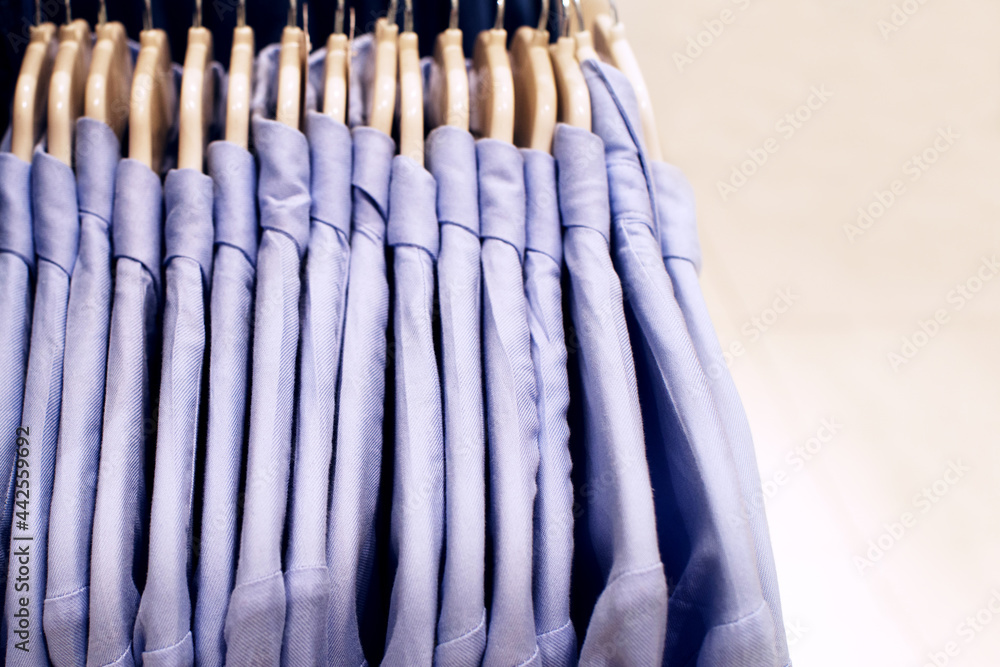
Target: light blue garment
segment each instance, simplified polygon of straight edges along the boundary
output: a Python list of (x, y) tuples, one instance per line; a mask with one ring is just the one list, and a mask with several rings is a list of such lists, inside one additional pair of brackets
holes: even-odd
[(247, 150), (235, 144), (219, 141), (208, 146), (208, 165), (214, 188), (215, 251), (210, 303), (211, 340), (208, 376), (208, 415), (202, 495), (202, 515), (195, 589), (194, 638), (196, 664), (206, 667), (222, 667), (225, 663), (224, 624), (235, 579), (238, 544), (239, 515), (242, 504), (240, 483), (249, 407), (249, 380), (254, 287), (258, 232), (256, 206), (256, 161)]
[(260, 165), (258, 196), (262, 234), (258, 252), (254, 328), (254, 349), (245, 501), (236, 582), (226, 617), (227, 665), (276, 665), (280, 660), (286, 608), (286, 596), (282, 571), (282, 544), (288, 491), (299, 331), (300, 263), (308, 244), (310, 207), (308, 145), (302, 132), (258, 115), (253, 120), (253, 135)]
[(463, 667), (480, 665), (486, 644), (485, 569), (485, 452), (481, 333), (481, 254), (476, 147), (471, 133), (452, 126), (442, 126), (431, 133), (426, 142), (427, 166), (437, 182), (437, 213), (440, 226), (440, 251), (437, 264), (442, 370), (445, 461), (445, 544), (440, 611), (434, 662), (439, 667)]
[(440, 240), (436, 211), (437, 183), (423, 167), (404, 155), (393, 159), (387, 241), (393, 249), (394, 278), (395, 392), (394, 474), (391, 523), (391, 554), (395, 570), (389, 609), (386, 648), (382, 666), (431, 665), (434, 654), (440, 572), (444, 529), (444, 454), (441, 391), (435, 350), (433, 317), (435, 288), (435, 266)]
[(86, 663), (91, 538), (101, 441), (112, 289), (111, 222), (114, 199), (115, 174), (120, 157), (120, 143), (111, 128), (99, 121), (81, 117), (76, 125), (76, 182), (80, 221), (80, 246), (70, 287), (63, 372), (62, 416), (56, 455), (47, 558), (48, 564), (43, 620), (49, 656), (56, 667), (82, 666)]
[(672, 281), (674, 293), (683, 313), (700, 362), (709, 380), (710, 387), (732, 450), (754, 541), (757, 565), (762, 591), (773, 619), (778, 665), (789, 665), (789, 657), (781, 611), (777, 580), (758, 467), (749, 426), (739, 394), (729, 372), (699, 284), (698, 275), (701, 264), (693, 191), (683, 173), (672, 165), (654, 161), (651, 166), (655, 185), (661, 245), (665, 264)]
[(79, 215), (74, 174), (71, 168), (47, 153), (36, 149), (31, 170), (31, 188), (37, 273), (30, 346), (21, 421), (24, 439), (18, 441), (10, 556), (6, 598), (5, 621), (7, 629), (6, 663), (13, 665), (49, 665), (44, 635), (40, 627), (46, 582), (48, 526), (61, 408), (66, 321), (71, 279), (76, 260), (79, 240)]
[(349, 240), (351, 217), (350, 194), (352, 151), (351, 133), (345, 125), (316, 112), (308, 112), (306, 130), (310, 149), (312, 204), (310, 237), (305, 265), (296, 432), (285, 567), (287, 606), (282, 662), (286, 666), (321, 664), (327, 659), (327, 616), (330, 586), (327, 569), (327, 517), (338, 376), (350, 254)]
[(578, 615), (588, 625), (580, 656), (580, 665), (656, 665), (661, 663), (667, 624), (667, 588), (657, 544), (657, 532), (632, 350), (626, 329), (621, 284), (611, 262), (609, 246), (611, 219), (603, 143), (591, 132), (565, 125), (558, 125), (553, 146), (558, 170), (560, 208), (564, 230), (563, 249), (569, 280), (568, 299), (575, 353), (570, 363), (573, 392), (571, 431), (575, 477), (579, 477), (579, 511), (584, 513), (577, 522), (573, 604), (584, 608)]
[(148, 576), (139, 606), (134, 633), (134, 654), (138, 665), (194, 665), (194, 648), (191, 622), (193, 607), (190, 586), (192, 567), (192, 532), (195, 465), (199, 435), (202, 379), (206, 345), (206, 302), (211, 279), (214, 237), (212, 179), (196, 170), (184, 169), (169, 172), (164, 189), (166, 212), (165, 304), (163, 320), (162, 366), (152, 499), (150, 513)]
[(567, 414), (570, 398), (567, 374), (567, 353), (564, 333), (561, 279), (562, 259), (562, 236), (557, 189), (556, 163), (550, 154), (535, 150), (522, 150), (525, 167), (526, 202), (526, 248), (524, 269), (532, 358), (538, 391), (539, 447), (538, 491), (534, 508), (534, 619), (542, 665), (555, 667), (575, 665), (577, 660), (577, 638), (570, 616), (571, 576), (573, 556), (574, 505)]
[(539, 665), (540, 657), (536, 642), (532, 596), (533, 516), (539, 460), (537, 398), (522, 267), (525, 244), (525, 201), (524, 162), (514, 145), (487, 138), (478, 142), (480, 213), (482, 227), (483, 303), (483, 334), (486, 386), (490, 503), (490, 529), (493, 547), (493, 594), (484, 666)]
[(391, 137), (373, 128), (358, 127), (353, 130), (352, 215), (351, 257), (343, 343), (334, 470), (327, 538), (327, 557), (330, 587), (329, 611), (327, 615), (329, 663), (356, 666), (379, 661), (384, 645), (384, 611), (374, 575), (377, 560), (376, 521), (382, 483), (383, 423), (385, 405), (389, 295), (386, 270), (385, 239), (389, 200), (390, 171), (395, 145)]
[(707, 379), (701, 366), (662, 259), (651, 172), (642, 149), (638, 127), (638, 104), (623, 74), (596, 61), (586, 61), (583, 67), (592, 98), (594, 130), (605, 144), (613, 221), (614, 261), (625, 290), (656, 503), (660, 549), (672, 587), (664, 663), (671, 666), (695, 663), (704, 667), (756, 667), (776, 664), (775, 627), (761, 590), (752, 538), (734, 461)]
[(109, 339), (105, 404), (91, 550), (88, 648), (88, 665), (133, 665), (132, 640), (135, 618), (146, 573), (148, 507), (146, 485), (147, 448), (152, 446), (155, 435), (154, 403), (158, 385), (162, 188), (159, 177), (137, 160), (123, 159), (117, 169), (112, 229), (115, 264), (115, 282)]
[[(14, 510), (14, 468), (17, 455), (17, 430), (21, 423), (25, 377), (28, 358), (32, 313), (35, 254), (32, 224), (31, 197), (31, 164), (8, 152), (0, 152), (0, 374), (0, 479), (4, 480), (5, 492), (0, 520), (0, 589), (6, 593), (6, 583), (11, 524)], [(5, 616), (0, 626), (0, 636), (6, 637)]]
[(388, 427), (385, 411), (393, 402), (386, 399), (387, 329), (389, 306), (385, 238), (391, 165), (396, 148), (392, 138), (382, 133), (365, 127), (364, 93), (370, 86), (368, 60), (374, 56), (371, 34), (354, 41), (349, 82), (348, 126), (352, 128), (353, 160), (351, 188), (352, 222), (348, 294), (343, 335), (334, 454), (327, 533), (327, 556), (330, 591), (327, 631), (329, 661), (351, 665), (376, 664), (384, 653), (386, 602), (389, 590), (386, 548), (389, 512), (388, 491), (390, 465), (382, 466), (383, 456), (392, 461), (383, 445)]

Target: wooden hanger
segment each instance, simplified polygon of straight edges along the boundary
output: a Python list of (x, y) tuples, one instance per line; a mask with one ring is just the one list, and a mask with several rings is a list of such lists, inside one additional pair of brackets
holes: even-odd
[(323, 113), (342, 123), (346, 123), (347, 109), (349, 46), (348, 36), (344, 32), (344, 17), (343, 0), (339, 0), (336, 9), (334, 31), (328, 38), (324, 77), (325, 81), (324, 86)]
[(398, 51), (398, 27), (396, 23), (396, 0), (391, 0), (387, 17), (377, 19), (375, 30), (375, 71), (373, 85), (372, 104), (369, 115), (369, 126), (391, 136), (396, 104), (396, 86)]
[(624, 26), (618, 19), (616, 5), (612, 1), (611, 6), (614, 17), (606, 13), (598, 13), (594, 19), (594, 42), (597, 52), (624, 74), (631, 84), (638, 102), (646, 150), (652, 160), (661, 161), (663, 157), (655, 116), (650, 95), (637, 59), (627, 39)]
[(129, 117), (129, 104), (133, 65), (125, 28), (120, 22), (107, 22), (106, 6), (102, 0), (99, 7), (98, 24), (95, 31), (96, 41), (92, 51), (90, 68), (86, 83), (85, 100), (85, 117), (104, 122), (114, 131), (120, 142), (123, 138)]
[(424, 161), (423, 79), (420, 63), (418, 36), (413, 30), (412, 0), (406, 0), (404, 14), (404, 30), (398, 37), (400, 94), (400, 154), (409, 157), (422, 166)]
[(43, 125), (43, 116), (46, 112), (50, 78), (55, 58), (57, 43), (55, 39), (56, 27), (51, 23), (41, 23), (40, 3), (36, 0), (35, 7), (35, 24), (29, 28), (29, 40), (16, 83), (11, 121), (11, 152), (24, 161), (30, 162), (35, 145), (40, 138)]
[(246, 0), (240, 0), (237, 9), (237, 24), (234, 30), (228, 77), (227, 108), (225, 137), (227, 141), (246, 149), (249, 144), (250, 105), (252, 89), (253, 63), (255, 54), (255, 37), (253, 29), (246, 24)]
[(279, 58), (278, 87), (276, 120), (290, 127), (297, 129), (301, 128), (308, 48), (305, 31), (297, 27), (297, 0), (291, 0), (289, 6), (289, 21), (282, 34)]
[(212, 79), (211, 64), (213, 56), (213, 42), (211, 32), (201, 25), (202, 1), (196, 0), (195, 25), (188, 30), (188, 43), (184, 62), (180, 98), (178, 159), (177, 168), (204, 171), (204, 153), (208, 140), (214, 105), (214, 88)]
[(151, 0), (146, 0), (146, 28), (140, 34), (140, 48), (135, 68), (131, 90), (129, 121), (129, 157), (141, 162), (157, 173), (161, 165), (175, 100), (169, 40), (165, 31), (152, 28)]
[(558, 91), (558, 118), (560, 122), (590, 131), (592, 127), (591, 102), (588, 88), (580, 65), (576, 58), (576, 41), (570, 36), (570, 0), (562, 0), (561, 24), (562, 34), (555, 44), (551, 45), (549, 50)]
[(478, 106), (478, 122), (476, 128), (482, 136), (512, 143), (514, 138), (514, 111), (515, 97), (512, 71), (506, 48), (507, 33), (503, 28), (505, 0), (497, 0), (497, 19), (494, 28), (480, 33), (474, 46), (474, 67), (477, 73), (477, 82), (483, 98)]
[(59, 44), (51, 76), (48, 96), (47, 143), (47, 152), (68, 166), (72, 166), (73, 150), (73, 139), (76, 121), (83, 112), (87, 78), (91, 55), (91, 36), (89, 24), (83, 19), (72, 20), (70, 1), (66, 1), (67, 23), (59, 27), (58, 36)]
[(515, 117), (514, 138), (516, 146), (550, 152), (557, 119), (558, 96), (553, 67), (548, 53), (549, 35), (547, 30), (548, 14), (548, 0), (543, 0), (541, 16), (538, 29), (524, 26), (516, 30), (511, 47), (510, 58), (513, 76), (515, 100)]
[(451, 0), (451, 11), (448, 29), (439, 34), (435, 43), (434, 56), (435, 66), (443, 79), (443, 85), (435, 102), (436, 122), (465, 130), (469, 129), (470, 102), (469, 97), (469, 82), (463, 47), (463, 33), (458, 27), (459, 0)]

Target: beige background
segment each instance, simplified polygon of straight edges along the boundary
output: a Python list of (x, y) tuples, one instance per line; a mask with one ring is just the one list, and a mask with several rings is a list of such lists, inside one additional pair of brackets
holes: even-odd
[[(894, 1), (694, 0), (619, 0), (621, 14), (651, 89), (665, 156), (685, 170), (697, 194), (705, 261), (703, 285), (722, 344), (743, 346), (730, 365), (751, 419), (763, 479), (770, 481), (768, 509), (793, 660), (801, 667), (859, 665), (901, 666), (934, 664), (977, 666), (1000, 665), (1000, 615), (987, 607), (1000, 612), (1000, 345), (1000, 279), (976, 283), (984, 258), (1000, 258), (1000, 4), (993, 0), (895, 0), (915, 12), (891, 32)], [(723, 201), (717, 184), (773, 136), (780, 147), (743, 187)], [(852, 242), (844, 230), (897, 179), (900, 193), (885, 214)], [(775, 125), (807, 100), (813, 87), (825, 87), (832, 95), (790, 138)], [(674, 58), (727, 7), (735, 19), (682, 69)], [(943, 323), (907, 363), (893, 367), (887, 357), (938, 313)], [(915, 181), (909, 159), (933, 147), (939, 128), (959, 136)], [(884, 533), (884, 556), (861, 572), (856, 558), (907, 512), (909, 519), (898, 540)], [(829, 442), (810, 444), (817, 454), (799, 467), (786, 457), (818, 434)], [(768, 312), (780, 290), (791, 290), (793, 305), (782, 315)], [(966, 283), (979, 290), (969, 301), (952, 290)], [(914, 498), (929, 485), (936, 502)], [(834, 437), (820, 430), (824, 419), (834, 422)], [(755, 330), (754, 317), (771, 323)]]

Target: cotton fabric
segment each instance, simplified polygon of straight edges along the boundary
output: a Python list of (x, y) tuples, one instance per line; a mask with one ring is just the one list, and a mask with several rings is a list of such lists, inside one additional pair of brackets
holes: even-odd
[(481, 664), (486, 642), (485, 574), (486, 524), (485, 447), (481, 334), (481, 254), (476, 147), (471, 133), (453, 126), (442, 126), (430, 133), (426, 145), (427, 166), (437, 182), (437, 215), (441, 234), (437, 270), (440, 329), (440, 361), (443, 396), (445, 478), (445, 543), (440, 606), (434, 664), (440, 667), (458, 667)]
[(486, 391), (490, 503), (490, 530), (493, 541), (493, 593), (484, 665), (533, 665), (540, 661), (535, 635), (532, 594), (533, 515), (539, 459), (537, 397), (522, 271), (525, 243), (525, 203), (524, 162), (514, 145), (486, 138), (477, 143), (482, 234), (483, 298), (483, 338)]
[(159, 363), (159, 334), (162, 188), (159, 177), (137, 160), (122, 159), (117, 170), (112, 228), (115, 269), (114, 292), (109, 340), (104, 415), (91, 550), (88, 647), (87, 664), (110, 665), (133, 665), (132, 636), (139, 599), (145, 581), (148, 514), (146, 476), (147, 452), (155, 438), (154, 401), (158, 393)]
[(7, 630), (6, 663), (13, 665), (49, 665), (44, 635), (38, 626), (42, 613), (47, 571), (47, 541), (56, 447), (60, 425), (66, 321), (71, 279), (76, 261), (79, 239), (79, 220), (75, 178), (71, 168), (43, 151), (35, 150), (31, 171), (32, 201), (37, 274), (30, 345), (21, 420), (25, 440), (18, 441), (10, 556), (5, 611)]
[(444, 526), (444, 450), (440, 383), (434, 343), (433, 320), (435, 285), (435, 262), (440, 245), (436, 211), (436, 184), (430, 173), (407, 156), (397, 156), (393, 161), (387, 241), (393, 249), (394, 280), (395, 420), (394, 467), (391, 526), (391, 555), (395, 569), (388, 616), (388, 631), (383, 666), (430, 665), (433, 659)]
[(285, 573), (288, 608), (281, 662), (289, 666), (324, 663), (328, 653), (326, 614), (328, 610), (330, 586), (327, 567), (327, 516), (336, 406), (336, 396), (350, 257), (350, 186), (352, 163), (352, 139), (347, 126), (317, 112), (308, 112), (306, 130), (310, 148), (312, 205), (310, 237), (305, 265), (296, 432), (289, 515)]
[(247, 435), (246, 423), (249, 410), (249, 380), (251, 360), (253, 305), (257, 248), (256, 161), (245, 148), (221, 140), (210, 144), (207, 153), (209, 172), (213, 182), (213, 204), (215, 228), (215, 244), (210, 303), (210, 354), (208, 372), (208, 407), (199, 556), (195, 580), (196, 600), (193, 629), (196, 664), (208, 667), (221, 667), (225, 664), (226, 648), (224, 633), (225, 620), (235, 580), (241, 500), (241, 471)]
[(789, 665), (789, 658), (768, 525), (764, 509), (764, 500), (751, 432), (739, 395), (728, 369), (698, 281), (701, 264), (701, 254), (697, 231), (693, 192), (687, 180), (678, 168), (662, 162), (653, 162), (651, 166), (655, 187), (662, 254), (680, 307), (700, 362), (708, 378), (711, 391), (736, 462), (736, 468), (754, 542), (757, 566), (762, 592), (772, 618), (779, 666)]
[[(0, 382), (0, 475), (6, 486), (0, 519), (0, 586), (6, 594), (9, 546), (14, 504), (14, 480), (18, 431), (21, 421), (31, 326), (35, 261), (31, 199), (31, 164), (8, 152), (0, 152), (0, 296), (0, 371), (3, 375)], [(6, 638), (5, 616), (1, 629)]]
[(167, 174), (164, 195), (166, 207), (165, 233), (166, 243), (162, 363), (153, 489), (150, 513), (148, 578), (140, 603), (134, 633), (134, 650), (137, 664), (157, 665), (194, 664), (194, 648), (191, 621), (193, 607), (189, 584), (192, 569), (193, 511), (195, 464), (198, 449), (203, 365), (206, 346), (206, 303), (212, 272), (214, 233), (212, 217), (213, 187), (211, 178), (196, 170), (180, 169)]
[(115, 176), (120, 154), (120, 142), (107, 124), (87, 118), (77, 120), (75, 157), (77, 198), (79, 203), (80, 243), (71, 283), (67, 316), (63, 376), (62, 414), (56, 456), (48, 539), (48, 566), (42, 619), (49, 656), (55, 667), (85, 665), (89, 610), (90, 550), (102, 432), (108, 340), (111, 316), (112, 276), (111, 223), (114, 200)]
[(660, 549), (672, 587), (664, 665), (686, 665), (693, 661), (705, 666), (769, 665), (777, 663), (773, 620), (762, 595), (750, 529), (732, 456), (705, 374), (699, 362), (662, 259), (651, 173), (641, 146), (636, 99), (623, 74), (601, 63), (587, 60), (583, 65), (592, 101), (595, 133), (604, 141), (609, 180), (615, 266), (623, 281), (639, 386), (648, 453), (656, 501)]
[(288, 491), (299, 331), (300, 265), (308, 242), (310, 201), (309, 190), (310, 172), (306, 137), (297, 130), (258, 115), (253, 118), (253, 134), (260, 164), (258, 187), (261, 239), (258, 251), (254, 327), (254, 348), (245, 501), (236, 581), (226, 618), (227, 664), (252, 665), (274, 665), (280, 661), (286, 610), (286, 594), (282, 569), (282, 548)]
[(570, 434), (585, 516), (576, 522), (574, 597), (588, 604), (578, 616), (588, 623), (580, 655), (580, 665), (658, 665), (662, 661), (667, 623), (667, 587), (657, 543), (657, 530), (632, 351), (626, 327), (622, 286), (611, 260), (609, 195), (603, 143), (596, 135), (580, 128), (558, 125), (553, 148), (558, 170), (560, 208), (564, 232), (564, 256), (569, 278), (568, 308), (577, 352), (572, 367), (575, 418)]
[(533, 580), (534, 615), (537, 641), (543, 665), (566, 666), (577, 664), (577, 640), (570, 616), (571, 577), (573, 554), (573, 494), (567, 413), (570, 399), (567, 372), (567, 353), (564, 335), (561, 280), (562, 258), (562, 240), (557, 189), (556, 163), (551, 155), (535, 150), (521, 150), (525, 168), (526, 202), (526, 247), (524, 269), (527, 312), (537, 396), (539, 465), (537, 479), (538, 489), (534, 509), (534, 557)]

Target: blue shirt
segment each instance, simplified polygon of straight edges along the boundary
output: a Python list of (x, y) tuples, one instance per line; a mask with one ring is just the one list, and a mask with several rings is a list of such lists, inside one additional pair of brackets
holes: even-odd
[(56, 454), (47, 557), (49, 565), (42, 619), (50, 658), (57, 667), (86, 664), (89, 610), (90, 548), (101, 441), (112, 289), (111, 221), (113, 208), (115, 175), (120, 156), (120, 141), (105, 123), (82, 117), (76, 125), (76, 179), (80, 221), (80, 244), (70, 288), (63, 373), (62, 417)]
[(209, 172), (213, 180), (215, 233), (215, 252), (210, 302), (211, 331), (208, 388), (208, 416), (202, 496), (202, 515), (196, 583), (196, 603), (194, 617), (194, 641), (196, 664), (208, 667), (223, 667), (226, 657), (224, 626), (235, 577), (242, 489), (240, 483), (248, 410), (251, 340), (258, 226), (256, 208), (256, 161), (247, 150), (228, 142), (215, 142), (208, 147)]
[(445, 542), (440, 608), (434, 663), (440, 667), (479, 665), (486, 647), (485, 568), (485, 449), (481, 333), (481, 254), (476, 147), (471, 133), (452, 126), (441, 126), (432, 132), (426, 141), (426, 163), (437, 183), (437, 213), (440, 229), (440, 249), (437, 264), (443, 395), (445, 481)]
[(0, 152), (0, 296), (0, 423), (0, 476), (6, 486), (0, 520), (0, 588), (6, 593), (7, 560), (10, 532), (14, 508), (14, 477), (18, 446), (17, 441), (21, 421), (31, 325), (35, 260), (31, 205), (31, 164), (8, 152)]
[(308, 243), (310, 208), (308, 146), (305, 136), (297, 130), (256, 114), (253, 120), (253, 134), (260, 164), (258, 196), (262, 234), (258, 251), (254, 328), (254, 345), (245, 502), (236, 583), (227, 613), (225, 633), (228, 664), (277, 664), (280, 659), (286, 607), (286, 595), (282, 570), (282, 544), (288, 491), (299, 331), (300, 264)]
[(48, 523), (61, 409), (66, 320), (71, 278), (77, 257), (79, 226), (75, 178), (71, 168), (45, 152), (35, 150), (31, 175), (35, 249), (37, 260), (37, 278), (21, 426), (28, 431), (18, 443), (11, 544), (5, 613), (7, 630), (7, 664), (49, 665), (44, 634), (38, 632), (37, 621), (41, 618), (46, 580)]
[(430, 665), (434, 656), (440, 570), (444, 528), (444, 455), (441, 392), (435, 348), (433, 319), (435, 284), (435, 263), (440, 243), (435, 203), (437, 191), (434, 177), (407, 156), (397, 156), (393, 161), (387, 241), (393, 249), (394, 283), (393, 316), (395, 340), (395, 440), (391, 530), (391, 554), (395, 567), (388, 617), (388, 630), (383, 665)]
[(109, 339), (105, 404), (91, 552), (88, 651), (87, 664), (133, 665), (132, 633), (146, 570), (146, 531), (148, 520), (146, 481), (146, 452), (156, 431), (151, 409), (158, 383), (162, 189), (159, 177), (138, 160), (123, 159), (117, 169), (113, 221), (113, 243), (115, 263), (115, 283)]
[(531, 353), (538, 392), (539, 446), (538, 492), (534, 509), (534, 569), (533, 580), (536, 635), (543, 665), (566, 666), (575, 664), (577, 659), (577, 639), (570, 615), (571, 576), (573, 555), (574, 494), (572, 485), (567, 414), (570, 398), (567, 374), (567, 353), (564, 334), (561, 280), (562, 256), (562, 237), (557, 190), (556, 163), (551, 155), (535, 150), (523, 150), (526, 192), (526, 249), (524, 267), (528, 322), (531, 338)]
[(134, 635), (134, 651), (137, 664), (194, 664), (194, 650), (191, 621), (193, 607), (189, 584), (192, 566), (192, 529), (195, 464), (199, 431), (202, 379), (206, 342), (206, 304), (212, 272), (214, 233), (212, 217), (213, 189), (212, 179), (196, 170), (180, 169), (167, 174), (164, 194), (166, 210), (165, 306), (163, 320), (162, 366), (152, 501), (150, 511), (148, 576), (138, 611)]
[(525, 247), (525, 201), (524, 162), (514, 145), (486, 138), (478, 142), (480, 213), (482, 227), (483, 303), (483, 343), (486, 386), (490, 504), (489, 526), (493, 542), (493, 595), (484, 666), (539, 664), (540, 658), (535, 636), (532, 593), (533, 515), (539, 459), (537, 397), (523, 278), (523, 259)]
[(605, 143), (612, 219), (614, 261), (624, 287), (656, 504), (660, 550), (672, 585), (664, 664), (685, 665), (696, 659), (703, 665), (770, 665), (776, 661), (773, 621), (762, 595), (751, 534), (732, 454), (705, 374), (701, 366), (662, 259), (651, 175), (637, 128), (638, 104), (623, 74), (594, 60), (583, 64), (592, 99), (594, 131)]
[(338, 376), (350, 254), (350, 185), (352, 161), (352, 142), (349, 128), (329, 117), (310, 111), (306, 119), (310, 153), (312, 202), (310, 235), (305, 267), (302, 305), (298, 405), (284, 582), (288, 602), (282, 660), (288, 666), (324, 663), (327, 656), (327, 616), (330, 586), (327, 569), (327, 516)]
[(773, 620), (778, 667), (789, 664), (787, 644), (781, 612), (777, 580), (759, 473), (749, 425), (736, 387), (729, 372), (698, 281), (701, 259), (700, 245), (698, 240), (693, 191), (680, 169), (665, 163), (653, 162), (651, 166), (655, 185), (661, 245), (664, 261), (700, 362), (709, 380), (711, 391), (736, 462), (736, 468), (755, 546), (755, 552), (761, 588)]
[(632, 350), (625, 322), (622, 285), (612, 265), (609, 246), (611, 234), (608, 183), (602, 141), (588, 131), (559, 124), (553, 146), (558, 171), (559, 201), (564, 231), (563, 252), (569, 278), (568, 299), (575, 353), (569, 365), (574, 401), (570, 408), (571, 444), (581, 517), (576, 523), (573, 603), (580, 627), (587, 627), (580, 655), (580, 665), (658, 665), (662, 659), (667, 623), (667, 588), (657, 542), (657, 529)]

